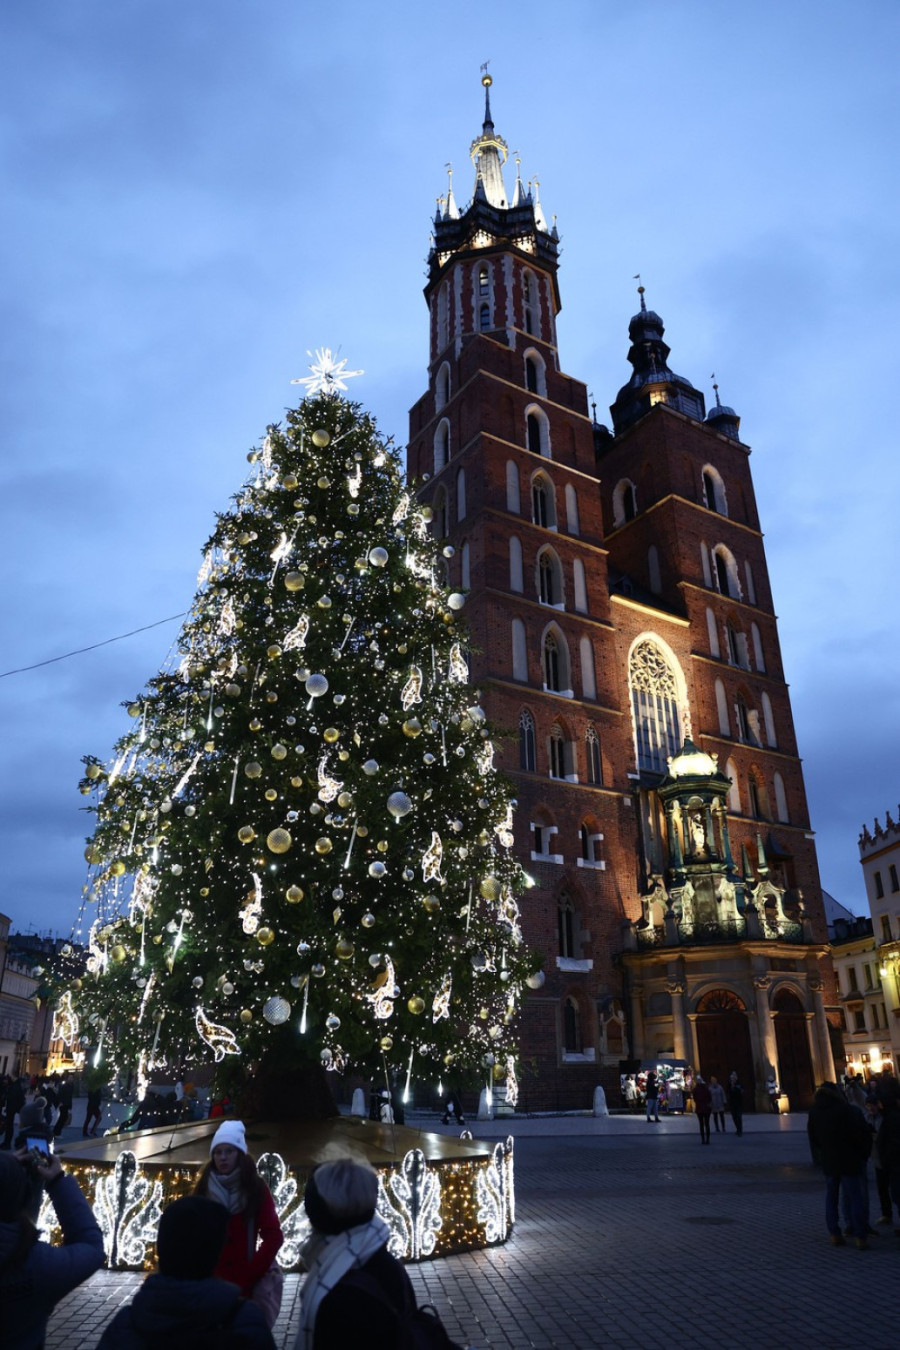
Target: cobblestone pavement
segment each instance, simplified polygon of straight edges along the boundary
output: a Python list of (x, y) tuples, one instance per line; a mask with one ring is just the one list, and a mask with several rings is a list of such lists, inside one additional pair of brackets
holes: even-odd
[[(824, 1184), (809, 1162), (804, 1117), (748, 1117), (743, 1137), (713, 1135), (710, 1147), (701, 1147), (694, 1118), (683, 1117), (648, 1125), (643, 1119), (574, 1117), (474, 1123), (475, 1136), (516, 1135), (517, 1222), (513, 1238), (503, 1246), (410, 1267), (419, 1299), (436, 1305), (454, 1339), (479, 1348), (571, 1347), (575, 1350), (627, 1350), (648, 1344), (704, 1350), (845, 1350), (849, 1321), (870, 1350), (893, 1350), (900, 1339), (892, 1306), (900, 1267), (900, 1242), (890, 1227), (879, 1227), (868, 1252), (830, 1246), (824, 1222)], [(135, 1292), (140, 1276), (101, 1272), (62, 1303), (50, 1323), (46, 1350), (91, 1350), (108, 1318)], [(296, 1334), (300, 1277), (290, 1276), (276, 1333), (277, 1346), (292, 1350)], [(872, 1185), (873, 1220), (879, 1215)]]

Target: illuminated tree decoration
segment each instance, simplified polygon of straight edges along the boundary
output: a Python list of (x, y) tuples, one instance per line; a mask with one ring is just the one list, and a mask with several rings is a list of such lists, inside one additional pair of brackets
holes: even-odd
[(128, 726), (106, 762), (87, 755), (83, 782), (97, 823), (88, 844), (83, 927), (90, 932), (88, 970), (70, 1000), (90, 1057), (101, 1047), (104, 1067), (125, 1077), (142, 1065), (142, 1084), (154, 1066), (185, 1073), (193, 1063), (214, 1062), (232, 1092), (253, 1065), (277, 1075), (277, 1066), (376, 1067), (435, 1081), (443, 1071), (474, 1078), (486, 1053), (513, 1054), (515, 1010), (534, 961), (523, 948), (514, 899), (526, 880), (511, 851), (511, 787), (494, 766), (492, 735), (465, 664), (464, 595), (444, 585), (445, 566), (431, 514), (404, 484), (399, 458), (360, 407), (337, 395), (346, 365), (322, 351), (306, 398), (250, 452), (250, 474), (204, 547), (200, 583), (169, 664), (127, 705)]
[(278, 1153), (266, 1152), (258, 1159), (257, 1170), (271, 1192), (285, 1241), (278, 1252), (278, 1261), (283, 1270), (290, 1270), (296, 1267), (300, 1258), (300, 1249), (311, 1234), (311, 1227), (303, 1205), (298, 1200), (299, 1189), (297, 1181), (289, 1171), (283, 1158)]
[(79, 1034), (79, 1019), (72, 1006), (72, 993), (67, 990), (62, 996), (54, 1013), (50, 1041), (61, 1040), (66, 1047), (75, 1047)]
[(512, 1169), (508, 1165), (507, 1149), (511, 1158), (512, 1139), (508, 1138), (506, 1145), (499, 1143), (494, 1148), (490, 1164), (478, 1172), (476, 1177), (477, 1219), (484, 1227), (486, 1239), (490, 1244), (504, 1241), (512, 1224), (512, 1210), (515, 1204), (509, 1200), (509, 1190), (512, 1180)]
[(134, 1153), (124, 1149), (116, 1161), (113, 1171), (98, 1179), (94, 1199), (94, 1213), (102, 1233), (108, 1268), (139, 1268), (143, 1266), (149, 1245), (154, 1243), (162, 1210), (163, 1187), (159, 1180), (149, 1181), (142, 1173)]
[(430, 1168), (422, 1150), (414, 1149), (405, 1154), (400, 1170), (391, 1173), (384, 1188), (388, 1207), (399, 1215), (405, 1237), (403, 1251), (399, 1252), (389, 1243), (395, 1255), (414, 1260), (426, 1258), (433, 1254), (442, 1224), (441, 1205), (441, 1186), (438, 1171)]

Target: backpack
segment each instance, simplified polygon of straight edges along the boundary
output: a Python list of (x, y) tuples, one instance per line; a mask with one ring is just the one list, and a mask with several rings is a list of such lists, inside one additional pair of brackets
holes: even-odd
[(247, 1335), (234, 1330), (233, 1323), (244, 1302), (242, 1298), (235, 1298), (233, 1306), (218, 1322), (204, 1327), (181, 1331), (168, 1330), (164, 1335), (148, 1335), (138, 1332), (145, 1350), (246, 1350)]
[(342, 1285), (351, 1284), (374, 1298), (393, 1312), (398, 1322), (398, 1350), (463, 1350), (462, 1346), (450, 1338), (435, 1308), (430, 1305), (417, 1306), (407, 1287), (402, 1308), (398, 1308), (387, 1295), (378, 1280), (362, 1269), (355, 1269), (343, 1277)]

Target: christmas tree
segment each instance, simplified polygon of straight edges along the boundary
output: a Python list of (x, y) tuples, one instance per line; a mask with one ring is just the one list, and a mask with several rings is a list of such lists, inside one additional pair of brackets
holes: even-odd
[(169, 667), (126, 707), (132, 721), (108, 763), (86, 756), (82, 789), (92, 794), (97, 826), (88, 843), (89, 968), (72, 993), (90, 1059), (147, 1080), (151, 1072), (213, 1059), (220, 1067), (321, 1064), (327, 1069), (384, 1067), (405, 1076), (458, 1079), (512, 1061), (512, 1021), (523, 984), (535, 964), (522, 946), (515, 895), (525, 879), (513, 856), (510, 787), (494, 769), (491, 733), (469, 680), (460, 614), (465, 598), (443, 584), (449, 548), (432, 538), (431, 513), (405, 488), (399, 459), (366, 413), (337, 394), (341, 369), (325, 358), (309, 383), (318, 386), (250, 453), (251, 474), (206, 546), (198, 590)]

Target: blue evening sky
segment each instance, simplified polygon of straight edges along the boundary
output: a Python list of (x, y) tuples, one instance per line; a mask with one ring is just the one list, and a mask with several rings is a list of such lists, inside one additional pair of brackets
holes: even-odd
[[(709, 393), (712, 370), (754, 450), (752, 463), (824, 885), (854, 910), (865, 910), (856, 842), (859, 828), (900, 800), (896, 616), (888, 596), (898, 577), (895, 327), (900, 306), (897, 244), (898, 6), (890, 0), (754, 0), (739, 7), (706, 0), (544, 0), (312, 4), (302, 0), (47, 0), (3, 7), (0, 36), (4, 65), (0, 143), (4, 186), (2, 533), (6, 572), (0, 603), (2, 670), (30, 664), (179, 613), (190, 603), (204, 540), (245, 473), (245, 453), (294, 396), (289, 379), (306, 373), (306, 349), (329, 344), (366, 371), (353, 391), (403, 445), (407, 410), (424, 390), (428, 330), (421, 292), (431, 216), (451, 160), (461, 204), (473, 187), (467, 147), (481, 124), (480, 62), (491, 58), (494, 121), (558, 220), (562, 241), (560, 344), (562, 368), (588, 383), (603, 414), (627, 375), (627, 331), (638, 271), (666, 324), (672, 367)], [(106, 757), (127, 720), (121, 707), (162, 664), (178, 629), (173, 623), (86, 655), (0, 680), (4, 759), (2, 815), (5, 859), (0, 907), (20, 927), (67, 932), (79, 905), (88, 822), (77, 786), (84, 751)]]

